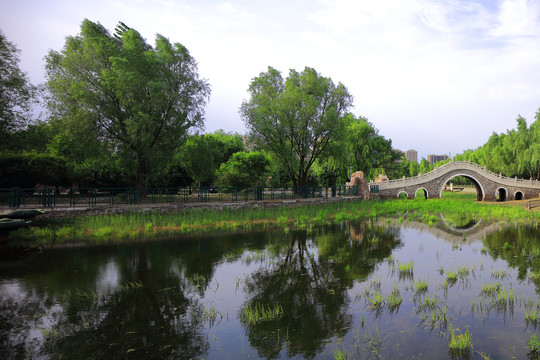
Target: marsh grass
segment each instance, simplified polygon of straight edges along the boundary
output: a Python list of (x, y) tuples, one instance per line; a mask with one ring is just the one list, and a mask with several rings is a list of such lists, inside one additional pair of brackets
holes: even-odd
[(538, 322), (538, 311), (535, 309), (530, 311), (525, 311), (525, 320), (527, 325), (531, 325), (535, 327), (537, 326)]
[(283, 315), (283, 309), (281, 305), (277, 304), (265, 306), (265, 305), (258, 303), (248, 305), (245, 309), (244, 307), (242, 319), (249, 324), (256, 324), (262, 322), (270, 321), (278, 319)]
[(533, 359), (537, 359), (540, 358), (540, 341), (537, 336), (536, 334), (532, 334), (527, 345), (527, 346), (529, 350), (529, 358)]
[(425, 311), (427, 310), (432, 311), (436, 309), (437, 309), (439, 302), (437, 296), (438, 295), (433, 295), (432, 297), (426, 296), (422, 298), (415, 299), (415, 301), (417, 312)]
[(398, 284), (394, 284), (392, 287), (391, 293), (386, 297), (386, 303), (388, 307), (391, 311), (395, 311), (401, 305), (402, 301), (402, 297), (399, 289)]
[(398, 267), (397, 267), (399, 274), (399, 278), (402, 279), (412, 279), (413, 277), (413, 271), (414, 263), (412, 260), (408, 262), (398, 262)]
[(377, 290), (378, 291), (373, 292), (371, 295), (368, 293), (366, 298), (368, 301), (371, 308), (380, 308), (383, 304), (384, 298), (381, 292)]
[(472, 337), (471, 332), (467, 329), (462, 334), (457, 334), (452, 323), (449, 328), (449, 344), (448, 344), (450, 352), (457, 353), (461, 355), (465, 355), (469, 354), (473, 347), (472, 341)]
[(449, 285), (450, 285), (454, 284), (457, 280), (457, 276), (456, 272), (451, 271), (447, 271), (449, 272), (446, 272), (446, 280)]
[(225, 207), (220, 209), (198, 208), (173, 212), (157, 211), (149, 212), (126, 212), (122, 214), (108, 214), (42, 221), (41, 227), (24, 228), (10, 233), (11, 238), (38, 243), (52, 243), (71, 241), (100, 242), (182, 234), (198, 234), (208, 232), (248, 231), (253, 229), (290, 228), (309, 228), (314, 225), (373, 219), (407, 213), (414, 219), (419, 217), (424, 222), (432, 225), (440, 220), (435, 214), (439, 213), (490, 221), (540, 223), (540, 212), (528, 212), (523, 208), (449, 198), (448, 199), (412, 200), (378, 200), (324, 204), (308, 204), (295, 207), (253, 208), (236, 209)]
[(428, 288), (428, 282), (425, 280), (420, 280), (413, 284), (414, 288), (414, 295), (418, 295), (427, 292)]

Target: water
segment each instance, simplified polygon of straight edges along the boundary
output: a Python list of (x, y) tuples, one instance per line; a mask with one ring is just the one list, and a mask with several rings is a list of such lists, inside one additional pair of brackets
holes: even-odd
[[(441, 224), (431, 228), (421, 223), (387, 220), (376, 223), (355, 223), (298, 231), (209, 236), (84, 247), (67, 247), (28, 252), (4, 250), (0, 263), (0, 359), (32, 358), (163, 359), (311, 358), (333, 359), (343, 355), (350, 359), (431, 359), (438, 358), (469, 359), (527, 357), (530, 351), (527, 345), (532, 334), (538, 333), (537, 321), (526, 321), (526, 313), (540, 308), (540, 231), (535, 228), (472, 223), (453, 229)], [(281, 309), (278, 318), (252, 323), (244, 319), (245, 308), (261, 306)], [(469, 351), (449, 351), (449, 339), (453, 325), (456, 337), (470, 331), (473, 344)], [(403, 300), (398, 306), (390, 307), (388, 296), (397, 291)], [(505, 300), (498, 300), (495, 292), (481, 291), (488, 285), (507, 295)], [(412, 273), (400, 272), (399, 265), (412, 262)], [(370, 303), (379, 292), (385, 298), (379, 307)], [(427, 291), (416, 291), (419, 280), (427, 281)], [(456, 282), (448, 281), (449, 272), (456, 272)], [(434, 300), (430, 307), (423, 301), (427, 298)]]

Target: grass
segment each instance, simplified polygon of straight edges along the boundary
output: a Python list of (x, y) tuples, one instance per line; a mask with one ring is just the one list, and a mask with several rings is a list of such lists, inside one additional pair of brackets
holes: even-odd
[(244, 308), (243, 313), (243, 320), (249, 324), (256, 324), (262, 322), (270, 321), (278, 319), (282, 316), (283, 312), (282, 306), (278, 304), (271, 306), (270, 305), (266, 306), (259, 303), (255, 303)]
[(427, 291), (428, 289), (428, 282), (425, 280), (420, 280), (415, 283), (414, 284), (414, 293), (415, 295), (423, 293)]
[(527, 346), (529, 349), (529, 356), (531, 359), (535, 359), (539, 358), (540, 354), (540, 342), (536, 334), (533, 334), (530, 338), (528, 344), (527, 342)]
[(473, 346), (472, 341), (472, 336), (469, 330), (467, 328), (464, 333), (456, 334), (456, 331), (453, 325), (450, 325), (449, 332), (449, 342), (448, 346), (450, 351), (462, 354), (466, 354), (469, 353)]
[(402, 275), (412, 275), (413, 273), (413, 269), (414, 263), (415, 262), (411, 261), (406, 263), (404, 262), (398, 262), (398, 270), (401, 276)]
[(386, 302), (390, 310), (394, 310), (398, 308), (401, 304), (402, 303), (402, 299), (399, 288), (397, 284), (393, 284), (391, 292), (386, 298)]
[(456, 282), (457, 280), (457, 276), (456, 272), (451, 271), (447, 271), (449, 272), (446, 272), (447, 282), (450, 284), (452, 284)]
[(535, 309), (531, 311), (525, 311), (525, 319), (526, 323), (531, 323), (535, 325), (537, 324), (538, 320), (538, 313), (536, 309)]
[(40, 227), (23, 228), (9, 234), (14, 239), (28, 240), (38, 244), (72, 242), (90, 242), (117, 241), (127, 239), (185, 234), (198, 234), (208, 232), (248, 231), (254, 229), (265, 229), (280, 228), (284, 229), (307, 228), (313, 225), (336, 223), (344, 221), (374, 219), (402, 214), (406, 212), (428, 224), (434, 224), (440, 219), (432, 214), (440, 213), (448, 215), (493, 221), (540, 223), (540, 212), (536, 213), (528, 212), (523, 208), (451, 198), (445, 199), (415, 200), (378, 200), (301, 205), (296, 207), (250, 208), (235, 209), (226, 207), (221, 209), (203, 208), (196, 208), (180, 211), (127, 212), (120, 214), (107, 214), (69, 218), (43, 220)]
[(374, 308), (379, 308), (382, 306), (384, 299), (384, 298), (381, 292), (379, 291), (375, 291), (371, 296), (367, 297), (367, 299), (369, 302), (371, 307)]

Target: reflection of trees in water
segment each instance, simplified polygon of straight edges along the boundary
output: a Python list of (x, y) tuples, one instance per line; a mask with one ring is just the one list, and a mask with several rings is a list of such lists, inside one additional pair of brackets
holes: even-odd
[(487, 249), (490, 256), (495, 260), (499, 258), (505, 260), (509, 266), (518, 269), (518, 280), (524, 280), (527, 276), (527, 272), (530, 271), (531, 275), (530, 277), (537, 289), (537, 293), (540, 293), (540, 242), (538, 242), (540, 231), (532, 226), (520, 226), (516, 227), (508, 227), (487, 235), (483, 241), (484, 245)]
[(358, 238), (362, 232), (363, 241), (352, 241), (346, 228), (334, 226), (310, 234), (300, 231), (284, 235), (284, 243), (287, 244), (270, 264), (264, 264), (245, 281), (245, 290), (250, 299), (243, 307), (258, 304), (265, 306), (282, 305), (283, 313), (279, 319), (253, 324), (243, 322), (247, 336), (252, 346), (258, 350), (259, 357), (277, 358), (285, 346), (289, 356), (300, 355), (309, 358), (314, 357), (325, 345), (325, 341), (335, 336), (344, 336), (352, 322), (352, 315), (347, 313), (349, 300), (347, 290), (352, 286), (355, 279), (364, 279), (374, 270), (375, 265), (390, 255), (392, 250), (400, 243), (395, 235), (383, 229), (356, 223), (350, 226), (354, 231), (354, 237)]
[[(200, 245), (194, 242), (186, 244), (155, 243), (116, 247), (81, 248), (74, 251), (58, 250), (49, 252), (48, 256), (11, 266), (9, 276), (16, 278), (19, 285), (11, 299), (6, 292), (0, 293), (0, 353), (7, 354), (7, 358), (24, 358), (29, 348), (41, 354), (54, 354), (54, 358), (121, 358), (139, 356), (146, 358), (189, 357), (203, 355), (208, 349), (208, 342), (203, 330), (204, 320), (201, 316), (203, 308), (198, 299), (198, 289), (185, 277), (198, 272), (208, 278), (212, 276), (215, 259), (221, 258), (221, 252), (215, 246), (198, 256), (194, 254), (193, 247)], [(104, 268), (112, 269), (116, 273), (107, 275), (118, 280), (110, 284), (106, 294), (99, 290), (99, 278), (103, 276)], [(43, 348), (39, 327), (54, 331), (55, 341), (45, 341)], [(132, 282), (144, 284), (141, 288), (120, 285)], [(36, 338), (32, 346), (30, 336)]]

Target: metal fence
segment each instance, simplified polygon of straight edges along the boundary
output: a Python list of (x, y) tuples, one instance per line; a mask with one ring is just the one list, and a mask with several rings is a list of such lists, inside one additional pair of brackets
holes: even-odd
[[(176, 187), (158, 188), (50, 188), (26, 189), (22, 188), (0, 189), (0, 206), (13, 208), (33, 206), (46, 207), (63, 207), (117, 205), (193, 203), (262, 201), (276, 200), (339, 197), (358, 195), (358, 186), (334, 186), (332, 187), (303, 187), (296, 191), (291, 188), (253, 187), (240, 188), (230, 187), (204, 188), (182, 188)], [(377, 193), (379, 187), (371, 186), (371, 193)]]

